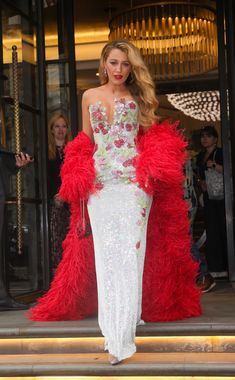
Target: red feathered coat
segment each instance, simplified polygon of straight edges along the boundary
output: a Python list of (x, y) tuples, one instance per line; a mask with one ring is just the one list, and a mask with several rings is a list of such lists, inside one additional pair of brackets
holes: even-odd
[[(142, 318), (146, 321), (168, 321), (198, 316), (201, 312), (200, 301), (200, 293), (195, 284), (197, 265), (192, 259), (190, 253), (190, 242), (188, 214), (188, 208), (186, 203), (183, 199), (183, 167), (186, 157), (185, 149), (186, 143), (177, 130), (177, 125), (165, 122), (155, 125), (144, 134), (139, 134), (137, 142), (138, 155), (136, 159), (136, 177), (138, 182), (143, 189), (154, 196), (148, 223), (147, 244), (143, 284), (143, 291)], [(93, 157), (94, 145), (85, 133), (80, 132), (76, 138), (66, 146), (64, 163), (61, 172), (62, 183), (59, 196), (70, 204), (71, 212), (70, 228), (63, 245), (63, 256), (49, 290), (30, 311), (29, 317), (33, 320), (45, 321), (60, 320), (78, 320), (97, 313), (97, 300), (96, 281), (92, 235), (82, 238), (78, 238), (78, 227), (81, 216), (80, 199), (87, 199), (92, 191), (98, 191), (95, 187), (95, 173)]]

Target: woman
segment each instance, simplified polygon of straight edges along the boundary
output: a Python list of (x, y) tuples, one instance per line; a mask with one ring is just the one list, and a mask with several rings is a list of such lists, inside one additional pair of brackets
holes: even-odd
[[(206, 257), (209, 271), (216, 276), (223, 276), (227, 271), (227, 252), (226, 239), (225, 218), (224, 199), (219, 200), (209, 199), (205, 175), (208, 169), (212, 168), (219, 173), (223, 173), (223, 165), (222, 148), (217, 147), (218, 139), (218, 134), (216, 130), (213, 126), (208, 125), (203, 128), (200, 136), (203, 149), (197, 156), (197, 169), (200, 187), (203, 193), (204, 209), (205, 222), (207, 239), (206, 242)], [(210, 283), (214, 282), (213, 278), (209, 276)]]
[(51, 263), (51, 270), (53, 277), (62, 255), (62, 242), (66, 236), (69, 223), (69, 212), (68, 205), (58, 198), (58, 193), (61, 183), (60, 170), (64, 157), (64, 147), (71, 138), (69, 126), (67, 118), (61, 113), (56, 113), (51, 118), (49, 122), (48, 133), (48, 188), (49, 210), (50, 241)]
[[(111, 44), (102, 51), (99, 73), (102, 85), (97, 88), (86, 91), (83, 97), (82, 109), (83, 119), (83, 130), (95, 143), (97, 148), (94, 155), (96, 174), (96, 184), (101, 190), (97, 193), (91, 194), (88, 203), (88, 210), (92, 228), (94, 243), (98, 291), (99, 323), (102, 332), (106, 339), (105, 346), (114, 356), (111, 361), (121, 360), (132, 355), (135, 351), (134, 340), (136, 325), (141, 323), (142, 279), (146, 242), (146, 230), (152, 197), (140, 188), (135, 178), (134, 160), (136, 155), (135, 138), (137, 137), (139, 122), (146, 129), (156, 120), (155, 111), (157, 104), (153, 85), (146, 67), (142, 63), (138, 50), (129, 48), (127, 53)], [(138, 99), (131, 90), (130, 82), (134, 82), (138, 71), (133, 72), (131, 62), (136, 62), (141, 67), (142, 73), (141, 80), (142, 99)]]
[[(109, 42), (101, 53), (100, 68), (101, 86), (96, 89), (90, 89), (84, 93), (82, 105), (83, 115), (83, 130), (66, 149), (65, 160), (61, 171), (62, 181), (60, 196), (71, 204), (72, 215), (70, 225), (70, 231), (65, 241), (63, 258), (50, 290), (32, 311), (31, 318), (35, 320), (49, 320), (80, 319), (93, 314), (97, 309), (96, 282), (97, 276), (98, 300), (98, 317), (100, 326), (105, 339), (105, 348), (109, 351), (111, 364), (115, 364), (132, 355), (136, 349), (134, 341), (135, 337), (136, 325), (142, 323), (141, 316), (145, 321), (173, 320), (200, 315), (200, 293), (195, 284), (197, 266), (190, 257), (190, 240), (187, 213), (187, 206), (183, 198), (183, 164), (186, 156), (185, 151), (186, 144), (174, 125), (157, 123), (155, 113), (157, 102), (154, 91), (154, 85), (138, 49), (126, 40)], [(91, 223), (94, 245), (95, 261), (93, 255), (93, 244), (92, 237), (89, 233), (89, 218)], [(142, 282), (143, 264), (145, 268), (142, 298)], [(147, 223), (148, 225), (148, 237), (146, 246)], [(88, 212), (85, 206), (87, 202)]]

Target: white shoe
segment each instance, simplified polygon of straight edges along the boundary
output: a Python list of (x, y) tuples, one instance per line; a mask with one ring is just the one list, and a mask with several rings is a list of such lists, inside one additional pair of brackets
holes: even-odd
[(122, 361), (120, 360), (116, 357), (110, 354), (109, 355), (109, 361), (111, 365), (116, 365), (120, 363)]
[(137, 326), (145, 325), (145, 321), (141, 319), (138, 321), (137, 322)]

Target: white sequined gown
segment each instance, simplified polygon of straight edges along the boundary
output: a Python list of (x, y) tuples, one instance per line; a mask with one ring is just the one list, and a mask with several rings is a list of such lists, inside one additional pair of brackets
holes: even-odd
[(96, 193), (90, 196), (88, 203), (88, 210), (93, 234), (98, 292), (98, 322), (105, 339), (105, 349), (120, 360), (130, 357), (136, 351), (135, 342), (136, 325), (141, 323), (142, 280), (146, 243), (146, 233), (148, 217), (152, 199), (135, 183), (135, 170), (133, 164), (133, 160), (136, 155), (135, 139), (139, 127), (137, 122), (138, 106), (134, 100), (115, 100), (113, 120), (109, 123), (105, 107), (99, 102), (89, 106), (91, 125), (93, 130), (96, 149), (94, 156), (96, 172), (96, 180), (101, 189)]

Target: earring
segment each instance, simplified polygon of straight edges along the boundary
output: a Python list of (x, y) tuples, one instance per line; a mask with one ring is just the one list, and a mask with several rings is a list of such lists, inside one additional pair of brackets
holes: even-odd
[(128, 83), (131, 84), (135, 81), (135, 78), (133, 72), (130, 72), (128, 79)]
[(104, 76), (107, 77), (107, 71), (104, 67)]

